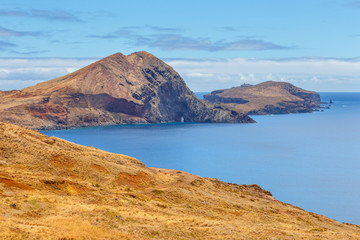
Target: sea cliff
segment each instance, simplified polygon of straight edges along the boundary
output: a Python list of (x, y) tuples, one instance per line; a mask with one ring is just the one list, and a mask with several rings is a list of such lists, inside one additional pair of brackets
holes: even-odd
[(245, 114), (230, 111), (225, 107), (215, 108), (213, 104), (197, 99), (195, 95), (186, 85), (181, 76), (168, 65), (148, 52), (137, 52), (126, 56), (120, 53), (112, 55), (70, 74), (17, 91), (0, 92), (0, 121), (22, 125), (37, 129), (60, 129), (89, 126), (136, 123), (154, 123), (177, 122), (183, 121), (188, 122), (255, 122)]

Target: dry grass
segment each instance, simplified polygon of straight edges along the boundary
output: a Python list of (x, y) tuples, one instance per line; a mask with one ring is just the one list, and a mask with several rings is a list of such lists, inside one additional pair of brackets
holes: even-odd
[(339, 223), (323, 216), (314, 214), (276, 200), (267, 192), (255, 185), (238, 185), (225, 183), (214, 179), (202, 178), (182, 171), (148, 168), (136, 159), (121, 155), (108, 153), (94, 148), (76, 145), (57, 138), (49, 138), (35, 131), (13, 125), (0, 123), (0, 219), (0, 239), (7, 239), (360, 239), (360, 226)]

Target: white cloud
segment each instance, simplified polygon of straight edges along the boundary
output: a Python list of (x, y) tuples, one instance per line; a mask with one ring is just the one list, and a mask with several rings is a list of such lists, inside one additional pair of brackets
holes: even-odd
[(83, 67), (92, 63), (98, 59), (83, 59), (61, 58), (0, 58), (0, 90), (4, 90), (21, 89), (35, 84), (44, 81), (59, 77), (75, 71)]
[(193, 72), (195, 73), (186, 73), (186, 76), (194, 78), (207, 78), (215, 76), (213, 75), (215, 74), (201, 73), (197, 73)]
[(0, 80), (0, 90), (7, 90), (20, 89), (38, 84), (39, 83), (43, 81), (41, 80)]
[[(192, 90), (197, 91), (211, 91), (216, 89), (227, 88), (240, 85), (244, 83), (254, 84), (269, 80), (290, 82), (300, 87), (311, 90), (320, 91), (360, 91), (360, 59), (340, 59), (318, 58), (271, 59), (255, 59), (236, 58), (232, 59), (173, 59), (175, 60), (168, 59), (166, 62), (182, 75), (184, 79)], [(207, 78), (195, 78), (196, 75), (210, 76)]]
[[(254, 84), (269, 80), (278, 81), (286, 81), (306, 89), (318, 91), (360, 91), (360, 59), (297, 58), (293, 59), (255, 59), (236, 58), (232, 59), (170, 59), (164, 60), (177, 71), (178, 71), (190, 88), (194, 91), (210, 91), (218, 89), (228, 88), (246, 83)], [(81, 59), (71, 58), (0, 58), (0, 90), (20, 89), (44, 81), (59, 77), (77, 70), (98, 60), (94, 58)]]

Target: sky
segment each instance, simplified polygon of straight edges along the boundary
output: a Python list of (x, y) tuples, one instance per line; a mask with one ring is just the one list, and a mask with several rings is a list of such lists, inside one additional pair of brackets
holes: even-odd
[(179, 1), (151, 0), (124, 1), (118, 0), (86, 1), (75, 0), (49, 1), (0, 0), (0, 90), (20, 89), (31, 85), (67, 74), (106, 56), (119, 52), (127, 54), (138, 51), (148, 51), (172, 66), (178, 72), (193, 91), (209, 91), (237, 86), (246, 83), (254, 84), (269, 80), (289, 82), (306, 89), (327, 92), (345, 91), (360, 92), (360, 1), (352, 0), (304, 0), (300, 1), (278, 0), (185, 0)]

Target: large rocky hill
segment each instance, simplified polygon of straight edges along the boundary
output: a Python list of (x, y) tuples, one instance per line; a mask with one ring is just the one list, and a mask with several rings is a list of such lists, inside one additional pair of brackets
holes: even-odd
[(58, 129), (76, 127), (131, 123), (148, 123), (179, 122), (183, 120), (187, 122), (254, 122), (248, 116), (227, 110), (221, 107), (215, 109), (213, 105), (197, 99), (193, 92), (187, 87), (180, 75), (164, 62), (147, 52), (137, 52), (127, 56), (120, 53), (112, 55), (68, 75), (17, 91), (0, 92), (0, 121), (14, 123), (38, 129)]
[(150, 168), (134, 158), (74, 144), (58, 138), (45, 136), (36, 131), (10, 124), (0, 123), (0, 239), (7, 239), (348, 239), (360, 239), (360, 226), (340, 223), (327, 217), (315, 214), (276, 200), (268, 191), (262, 190), (258, 185), (239, 185), (222, 182), (216, 179), (204, 178), (180, 171)]
[(221, 106), (229, 108), (239, 113), (252, 114), (256, 115), (269, 114), (299, 113), (312, 112), (314, 109), (319, 108), (320, 100), (320, 95), (316, 92), (304, 90), (286, 82), (280, 82), (268, 81), (255, 85), (246, 85), (239, 87), (234, 87), (229, 89), (217, 90), (209, 94), (204, 96), (204, 99), (210, 102), (221, 104)]

